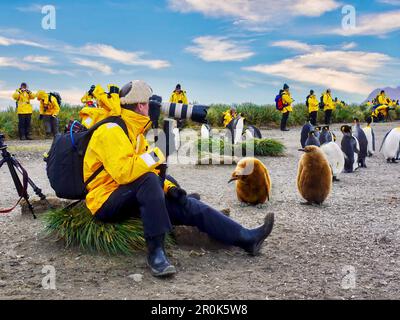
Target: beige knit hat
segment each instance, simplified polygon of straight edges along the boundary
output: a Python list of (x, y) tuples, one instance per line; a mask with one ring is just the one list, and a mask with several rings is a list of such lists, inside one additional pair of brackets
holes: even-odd
[(151, 87), (145, 82), (141, 80), (133, 80), (127, 84), (121, 89), (120, 94), (120, 99), (121, 105), (131, 105), (137, 103), (142, 103), (149, 102), (150, 97), (153, 95), (153, 91)]

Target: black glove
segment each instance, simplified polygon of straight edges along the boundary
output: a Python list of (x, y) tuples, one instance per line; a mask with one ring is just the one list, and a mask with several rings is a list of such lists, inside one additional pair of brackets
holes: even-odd
[(159, 178), (160, 176), (163, 181), (166, 179), (166, 174), (167, 168), (168, 168), (166, 163), (163, 163), (156, 167), (156, 171), (157, 170), (161, 171), (159, 173)]
[(93, 93), (96, 87), (95, 85), (92, 85), (89, 91), (88, 90), (88, 95), (91, 96), (92, 96)]
[(180, 204), (184, 206), (187, 200), (187, 194), (185, 190), (178, 187), (173, 187), (169, 189), (167, 193), (167, 197), (176, 201)]
[(110, 87), (109, 91), (110, 90), (109, 94), (115, 94), (113, 93), (118, 94), (119, 94), (120, 90), (118, 87), (114, 86), (110, 86)]

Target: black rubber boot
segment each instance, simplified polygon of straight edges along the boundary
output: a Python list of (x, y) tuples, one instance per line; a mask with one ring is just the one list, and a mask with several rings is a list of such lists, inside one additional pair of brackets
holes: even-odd
[(254, 256), (258, 255), (265, 239), (269, 236), (272, 231), (274, 223), (274, 213), (268, 213), (265, 218), (264, 224), (258, 228), (249, 230), (247, 229), (243, 232), (242, 238), (237, 245), (250, 254)]
[(171, 265), (167, 258), (165, 253), (164, 244), (165, 237), (166, 236), (162, 235), (157, 237), (147, 238), (146, 241), (148, 251), (147, 262), (151, 270), (153, 276), (158, 277), (166, 277), (174, 275), (176, 272), (175, 266)]

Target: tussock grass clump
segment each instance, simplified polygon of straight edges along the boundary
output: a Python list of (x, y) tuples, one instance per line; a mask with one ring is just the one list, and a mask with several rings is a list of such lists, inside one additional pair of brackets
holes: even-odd
[(219, 155), (224, 155), (225, 152), (234, 152), (235, 148), (242, 147), (242, 156), (247, 156), (246, 151), (252, 152), (254, 149), (254, 156), (265, 156), (276, 157), (283, 156), (285, 151), (285, 146), (280, 142), (276, 140), (272, 139), (258, 139), (250, 140), (246, 142), (242, 142), (240, 146), (236, 146), (229, 144), (228, 146), (227, 142), (222, 139), (210, 138), (212, 139), (201, 139), (197, 140), (197, 146), (199, 154), (208, 153), (217, 153), (214, 151), (219, 151)]
[[(145, 242), (142, 222), (138, 219), (130, 219), (120, 223), (103, 223), (96, 220), (94, 218), (83, 202), (69, 210), (58, 209), (49, 211), (42, 216), (45, 226), (44, 235), (48, 237), (54, 237), (58, 240), (63, 240), (66, 247), (77, 246), (86, 251), (95, 252), (101, 252), (112, 255), (119, 254), (129, 255), (136, 251), (145, 250)], [(173, 244), (171, 238), (167, 238), (167, 245)]]

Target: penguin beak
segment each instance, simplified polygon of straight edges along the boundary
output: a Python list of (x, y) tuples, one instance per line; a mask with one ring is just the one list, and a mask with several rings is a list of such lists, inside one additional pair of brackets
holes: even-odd
[(298, 149), (298, 151), (303, 152), (305, 152), (305, 149)]
[(238, 179), (238, 177), (232, 177), (228, 182), (228, 184), (234, 181), (237, 181)]

